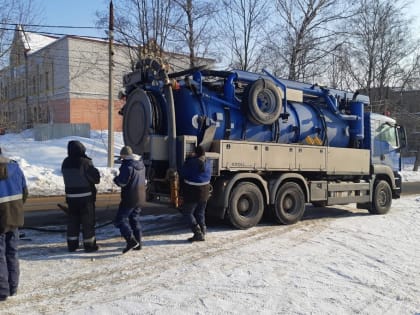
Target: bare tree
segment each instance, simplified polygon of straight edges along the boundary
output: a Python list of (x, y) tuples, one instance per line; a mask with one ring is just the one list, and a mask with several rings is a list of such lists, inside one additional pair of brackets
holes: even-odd
[(261, 64), (263, 41), (265, 34), (265, 26), (269, 16), (269, 0), (222, 0), (222, 6), (219, 17), (219, 26), (221, 39), (220, 41), (224, 47), (223, 52), (229, 51), (227, 55), (231, 57), (230, 66), (234, 68), (238, 68), (242, 70), (258, 70)]
[(337, 0), (276, 0), (276, 11), (279, 22), (276, 27), (270, 35), (270, 40), (266, 46), (266, 50), (278, 59), (272, 59), (275, 72), (287, 75), (288, 78), (294, 80), (306, 80), (310, 77), (320, 77), (325, 70), (324, 66), (326, 57), (330, 54), (339, 49), (341, 42), (336, 26), (337, 22), (348, 17), (349, 11), (344, 2)]
[(190, 63), (190, 67), (194, 67), (197, 66), (197, 56), (206, 57), (208, 53), (209, 47), (214, 39), (212, 32), (212, 18), (217, 11), (215, 3), (212, 1), (207, 1), (177, 0), (173, 0), (181, 11), (180, 20), (173, 26), (176, 31), (175, 36), (173, 39), (176, 51), (184, 51), (186, 45), (188, 48)]
[(348, 74), (349, 56), (349, 51), (345, 45), (340, 45), (334, 52), (325, 57), (322, 61), (325, 65), (326, 82), (329, 87), (344, 90), (350, 90), (354, 88), (353, 82), (351, 78)]
[(377, 91), (374, 98), (381, 99), (384, 97), (384, 90), (386, 86), (399, 86), (403, 87), (411, 82), (416, 70), (419, 66), (418, 50), (416, 56), (416, 50), (419, 46), (419, 42), (414, 40), (409, 31), (410, 21), (404, 17), (403, 9), (407, 2), (403, 0), (359, 0), (358, 5), (358, 12), (347, 24), (349, 33), (351, 33), (350, 41), (349, 56), (351, 56), (349, 67), (349, 72), (359, 87), (367, 90), (371, 97), (371, 90), (375, 87)]
[(19, 24), (36, 24), (40, 16), (40, 8), (36, 2), (32, 0), (0, 0), (0, 68), (2, 68), (8, 64), (8, 56), (10, 51), (12, 39), (14, 34), (15, 26)]
[[(114, 0), (114, 36), (116, 41), (123, 44), (134, 48), (130, 53), (129, 57), (132, 62), (133, 68), (137, 60), (146, 56), (161, 57), (162, 50), (167, 49), (168, 39), (173, 31), (172, 25), (176, 24), (180, 17), (174, 14), (174, 10), (175, 3), (170, 0)], [(108, 26), (108, 12), (97, 12), (98, 20), (96, 24), (99, 26)]]

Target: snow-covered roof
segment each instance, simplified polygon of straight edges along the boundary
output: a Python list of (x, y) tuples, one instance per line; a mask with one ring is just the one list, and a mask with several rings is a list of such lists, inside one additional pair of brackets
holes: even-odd
[(19, 35), (24, 45), (24, 47), (28, 54), (31, 54), (45, 47), (58, 39), (57, 37), (49, 36), (31, 32), (24, 31), (19, 25), (18, 28)]

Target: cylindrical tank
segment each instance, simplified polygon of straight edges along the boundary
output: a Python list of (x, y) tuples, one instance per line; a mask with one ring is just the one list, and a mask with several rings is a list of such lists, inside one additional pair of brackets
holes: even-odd
[[(141, 88), (132, 89), (123, 110), (123, 126), (124, 142), (132, 147), (136, 153), (142, 154), (150, 151), (150, 135), (168, 136), (170, 129), (177, 132), (172, 136), (188, 135), (197, 136), (198, 142), (202, 140), (207, 126), (216, 125), (214, 140), (223, 139), (265, 142), (315, 144), (337, 147), (357, 147), (363, 138), (363, 118), (364, 104), (356, 101), (351, 102), (344, 113), (340, 113), (337, 107), (335, 98), (328, 91), (312, 89), (309, 85), (291, 86), (295, 91), (305, 93), (307, 101), (292, 101), (284, 102), (279, 81), (275, 84), (269, 79), (260, 77), (255, 74), (242, 72), (226, 74), (223, 78), (223, 83), (205, 81), (201, 75), (195, 75), (192, 81), (179, 80), (173, 86), (173, 101), (175, 116), (175, 125), (169, 129), (171, 107), (167, 97), (162, 92), (162, 84), (146, 84)], [(257, 96), (251, 87), (257, 87), (264, 92)], [(259, 105), (265, 106), (270, 115), (265, 115), (264, 109), (259, 112)], [(280, 108), (272, 105), (277, 104)], [(260, 105), (260, 95), (262, 100)]]
[(305, 143), (307, 137), (320, 139), (322, 144), (337, 147), (348, 147), (350, 138), (349, 131), (349, 121), (343, 120), (326, 106), (317, 106), (304, 103), (288, 102), (284, 110), (288, 115), (287, 119), (279, 118), (275, 124), (271, 125), (252, 124), (238, 104), (230, 106), (212, 92), (203, 88), (203, 93), (197, 93), (184, 86), (174, 92), (177, 131), (177, 135), (196, 135), (200, 141), (204, 134), (205, 126), (212, 124), (217, 125), (215, 139), (226, 139), (285, 143)]

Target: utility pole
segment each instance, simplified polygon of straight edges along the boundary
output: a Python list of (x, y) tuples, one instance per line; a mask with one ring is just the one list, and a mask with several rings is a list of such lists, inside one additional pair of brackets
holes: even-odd
[(109, 38), (109, 93), (108, 116), (108, 167), (113, 167), (114, 165), (114, 118), (113, 116), (114, 112), (113, 79), (113, 57), (114, 53), (113, 48), (113, 34), (114, 26), (113, 5), (112, 0), (111, 0), (109, 8), (109, 30), (108, 34)]

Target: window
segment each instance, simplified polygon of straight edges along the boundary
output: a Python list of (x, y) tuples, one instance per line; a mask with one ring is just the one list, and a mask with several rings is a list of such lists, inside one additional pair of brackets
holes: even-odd
[(33, 87), (32, 91), (32, 94), (35, 95), (36, 95), (36, 76), (33, 76), (32, 79), (32, 89)]
[(49, 72), (47, 72), (49, 71), (45, 72), (45, 90), (48, 91), (49, 89)]
[(377, 140), (382, 141), (388, 142), (391, 146), (395, 147), (398, 145), (397, 140), (396, 132), (394, 127), (386, 123), (379, 126), (376, 131), (377, 133)]

